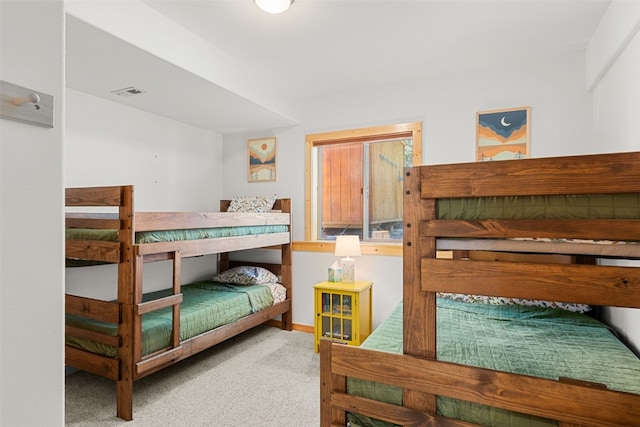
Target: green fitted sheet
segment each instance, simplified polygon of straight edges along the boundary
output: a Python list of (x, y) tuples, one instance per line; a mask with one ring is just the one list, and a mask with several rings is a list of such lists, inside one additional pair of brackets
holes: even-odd
[(494, 197), (463, 198), (438, 199), (438, 219), (459, 219), (472, 220), (495, 219), (640, 219), (640, 194), (634, 193), (607, 195), (568, 195), (534, 196)]
[[(153, 231), (137, 232), (135, 236), (135, 243), (153, 243), (173, 241), (191, 240), (250, 235), (276, 233), (287, 232), (289, 227), (282, 225), (266, 225), (262, 226), (248, 226), (205, 228), (174, 230)], [(112, 229), (98, 229), (66, 228), (66, 240), (79, 239), (94, 240), (117, 241), (118, 237), (118, 230)]]
[[(180, 339), (183, 341), (261, 310), (273, 305), (273, 298), (270, 288), (264, 285), (250, 285), (242, 286), (206, 281), (202, 281), (182, 286), (183, 301), (180, 312)], [(143, 356), (152, 353), (169, 345), (172, 325), (172, 309), (169, 307), (143, 315), (142, 350)], [(66, 336), (66, 344), (96, 353), (112, 357), (117, 356), (117, 348), (81, 338)], [(67, 314), (66, 321), (69, 325), (86, 327), (116, 336), (116, 325)], [(142, 300), (147, 301), (170, 295), (169, 289), (146, 294)]]
[[(437, 304), (437, 354), (439, 360), (552, 379), (566, 377), (606, 384), (610, 389), (640, 394), (640, 360), (616, 338), (607, 326), (586, 315), (556, 309), (510, 305), (493, 305), (468, 303), (439, 298)], [(558, 425), (554, 421), (442, 397), (437, 397), (437, 410), (440, 415), (488, 426), (521, 427)], [(363, 343), (360, 347), (402, 354), (402, 304), (398, 304), (392, 313)], [(398, 405), (402, 404), (402, 391), (395, 387), (349, 378), (347, 385), (347, 392)], [(391, 424), (349, 413), (352, 427), (387, 426)]]
[[(265, 225), (261, 226), (248, 226), (228, 227), (206, 228), (137, 232), (135, 235), (135, 243), (137, 244), (206, 239), (265, 234), (288, 232), (288, 227), (284, 225)], [(116, 242), (118, 239), (118, 230), (114, 229), (99, 229), (65, 228), (66, 240), (95, 240)], [(105, 262), (66, 258), (66, 267), (78, 267), (105, 264)]]

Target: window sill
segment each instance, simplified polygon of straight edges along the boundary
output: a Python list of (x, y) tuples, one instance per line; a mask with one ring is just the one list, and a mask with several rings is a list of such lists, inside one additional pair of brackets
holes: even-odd
[[(362, 241), (361, 246), (362, 255), (373, 255), (396, 256), (402, 256), (402, 243), (399, 242), (395, 243), (363, 242)], [(334, 252), (335, 242), (329, 241), (294, 241), (292, 244), (292, 250), (295, 251), (322, 252)]]

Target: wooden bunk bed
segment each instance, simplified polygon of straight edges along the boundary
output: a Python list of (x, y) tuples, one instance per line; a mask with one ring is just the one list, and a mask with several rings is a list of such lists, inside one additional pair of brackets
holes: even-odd
[[(512, 373), (507, 369), (491, 369), (440, 360), (440, 316), (444, 311), (441, 292), (588, 304), (595, 306), (640, 308), (640, 269), (632, 266), (640, 257), (640, 216), (638, 206), (640, 187), (640, 153), (633, 152), (509, 161), (412, 167), (405, 170), (403, 289), (403, 305), (397, 331), (401, 330), (400, 354), (321, 342), (321, 426), (345, 425), (349, 414), (357, 414), (394, 425), (415, 426), (456, 426), (491, 425), (480, 421), (466, 421), (443, 415), (439, 403), (442, 397), (542, 418), (561, 426), (640, 426), (640, 360), (620, 342), (621, 351), (626, 353), (627, 376), (636, 391), (620, 390), (569, 375), (551, 378)], [(569, 207), (547, 209), (561, 213), (549, 216), (503, 216), (492, 213), (471, 219), (443, 214), (444, 206), (462, 202), (462, 214), (483, 199), (490, 204), (498, 200), (522, 201), (539, 198), (558, 198), (573, 201)], [(492, 259), (438, 259), (438, 251), (450, 249), (456, 251), (475, 250), (522, 254), (569, 254), (576, 263), (557, 264), (546, 261), (496, 261)], [(394, 403), (377, 398), (353, 394), (350, 386), (356, 380), (398, 389), (401, 397)], [(594, 194), (598, 205), (588, 215), (576, 214), (582, 197), (589, 199)], [(618, 197), (629, 197), (636, 206), (617, 206), (620, 216), (598, 212), (617, 203)], [(614, 360), (603, 360), (596, 368), (608, 374), (614, 367)], [(616, 260), (595, 262), (595, 258)]]
[[(111, 302), (67, 294), (65, 302), (67, 316), (65, 358), (66, 364), (116, 381), (117, 416), (125, 420), (133, 419), (133, 382), (280, 315), (282, 329), (292, 330), (292, 287), (290, 199), (277, 199), (272, 210), (264, 213), (226, 212), (231, 201), (221, 201), (220, 212), (135, 212), (133, 186), (66, 188), (67, 226), (66, 258), (75, 262), (117, 263), (117, 298)], [(230, 260), (229, 252), (255, 248), (267, 248), (280, 250), (280, 264), (249, 264), (269, 269), (279, 277), (279, 283), (286, 289), (286, 296), (266, 307), (250, 308), (248, 313), (234, 314), (238, 319), (188, 338), (181, 337), (182, 328), (181, 319), (188, 309), (185, 285), (181, 283), (182, 258), (218, 253), (218, 273), (239, 264)], [(143, 266), (146, 262), (172, 262), (172, 289), (149, 296), (143, 294)], [(149, 317), (161, 314), (169, 319), (169, 331), (160, 349), (146, 350), (147, 333), (143, 328)], [(93, 351), (93, 347), (82, 348), (77, 343), (87, 342), (110, 349), (113, 353)], [(166, 240), (156, 235), (175, 231), (181, 236)], [(198, 283), (199, 288), (209, 288), (217, 284)], [(208, 231), (228, 230), (217, 237)], [(105, 213), (96, 213), (93, 209), (112, 210)], [(144, 240), (144, 233), (152, 236)]]

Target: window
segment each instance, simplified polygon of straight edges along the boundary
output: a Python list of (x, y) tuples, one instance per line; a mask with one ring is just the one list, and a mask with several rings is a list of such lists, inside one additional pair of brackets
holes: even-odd
[(306, 212), (306, 241), (333, 241), (338, 234), (358, 234), (362, 240), (373, 244), (400, 243), (402, 239), (403, 167), (421, 164), (421, 122), (307, 135), (306, 183), (307, 187)]

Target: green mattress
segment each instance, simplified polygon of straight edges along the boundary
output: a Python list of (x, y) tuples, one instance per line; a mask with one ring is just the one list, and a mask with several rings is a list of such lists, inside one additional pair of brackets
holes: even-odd
[[(135, 243), (138, 244), (193, 240), (213, 238), (218, 238), (288, 232), (288, 227), (284, 225), (265, 225), (261, 226), (249, 226), (227, 227), (170, 230), (137, 232), (135, 235)], [(99, 229), (65, 228), (66, 240), (95, 240), (116, 242), (118, 239), (118, 230), (114, 229)], [(66, 258), (66, 267), (79, 267), (105, 264), (105, 262), (74, 259)]]
[[(265, 225), (263, 226), (249, 226), (204, 228), (190, 229), (137, 232), (135, 236), (135, 243), (153, 243), (173, 241), (191, 240), (250, 235), (276, 233), (287, 232), (289, 227), (282, 225)], [(66, 240), (78, 239), (116, 241), (118, 238), (118, 230), (112, 229), (102, 230), (75, 228), (66, 228)]]
[[(640, 360), (618, 340), (607, 326), (584, 314), (549, 308), (512, 305), (493, 305), (462, 302), (439, 298), (437, 304), (437, 354), (439, 360), (551, 379), (566, 377), (605, 384), (612, 390), (640, 393)], [(521, 427), (558, 425), (553, 421), (448, 398), (437, 397), (437, 411), (440, 415), (488, 426)], [(363, 343), (360, 347), (402, 354), (402, 304), (398, 304), (392, 313)], [(402, 405), (402, 390), (396, 387), (350, 378), (347, 384), (348, 393), (398, 405)], [(388, 426), (392, 424), (349, 413), (351, 427)]]
[(640, 219), (640, 194), (632, 193), (607, 195), (569, 195), (535, 196), (493, 197), (463, 198), (447, 198), (438, 200), (438, 219), (459, 219), (472, 220), (495, 219)]
[[(180, 312), (180, 322), (181, 326), (180, 337), (182, 341), (229, 323), (273, 305), (273, 298), (270, 288), (264, 285), (246, 285), (242, 286), (206, 281), (182, 286), (183, 300)], [(143, 315), (143, 337), (142, 348), (143, 356), (152, 353), (169, 345), (172, 325), (172, 309), (169, 307)], [(81, 338), (66, 336), (66, 344), (96, 353), (112, 357), (117, 356), (117, 348)], [(116, 325), (67, 314), (66, 323), (70, 325), (85, 327), (116, 336)], [(146, 294), (142, 300), (147, 301), (170, 295), (170, 290), (165, 290)]]

